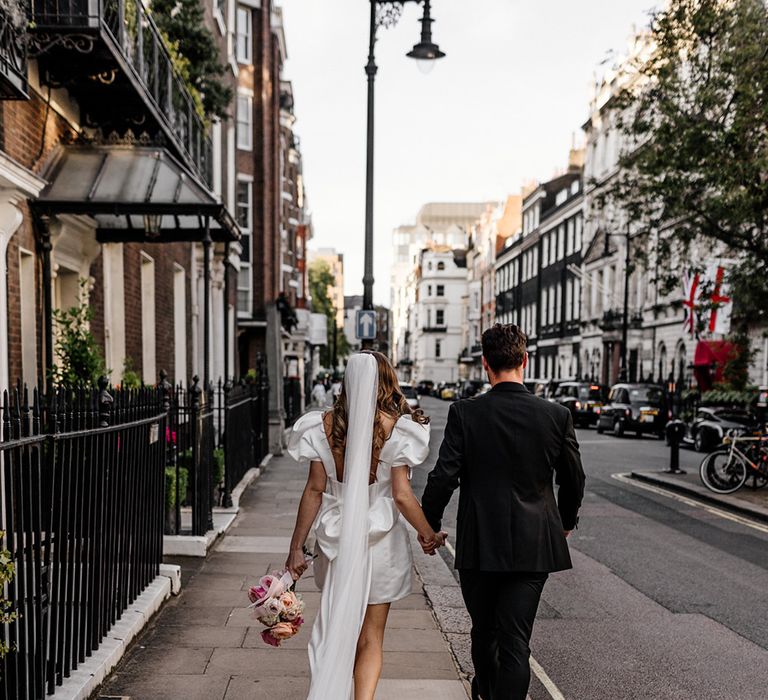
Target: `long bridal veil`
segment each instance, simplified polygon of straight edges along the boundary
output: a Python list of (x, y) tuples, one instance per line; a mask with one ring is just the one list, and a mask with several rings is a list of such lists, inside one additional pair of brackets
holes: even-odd
[(343, 477), (344, 483), (341, 507), (341, 527), (338, 556), (331, 562), (322, 593), (320, 610), (312, 634), (309, 650), (312, 679), (308, 700), (346, 700), (352, 696), (352, 681), (357, 642), (367, 606), (370, 587), (370, 556), (368, 542), (369, 480), (378, 380), (378, 366), (375, 358), (369, 354), (355, 354), (349, 359), (344, 378), (347, 401), (347, 436)]

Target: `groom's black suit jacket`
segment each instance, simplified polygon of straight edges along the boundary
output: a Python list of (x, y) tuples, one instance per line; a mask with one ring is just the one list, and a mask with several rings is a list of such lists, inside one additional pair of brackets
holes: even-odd
[[(437, 464), (429, 476), (421, 503), (427, 518), (436, 532), (440, 529), (444, 510), (454, 490), (460, 486), (455, 565), (457, 569), (504, 572), (552, 572), (572, 567), (564, 531), (576, 527), (585, 479), (570, 411), (564, 407), (533, 396), (521, 383), (505, 382), (496, 385), (486, 394), (451, 405)], [(554, 493), (553, 473), (559, 486), (556, 502)]]

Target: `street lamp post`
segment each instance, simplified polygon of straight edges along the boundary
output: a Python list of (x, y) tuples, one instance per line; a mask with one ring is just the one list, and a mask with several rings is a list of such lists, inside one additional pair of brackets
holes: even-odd
[(432, 42), (430, 0), (370, 0), (370, 32), (368, 61), (365, 68), (368, 86), (367, 101), (367, 146), (364, 277), (363, 278), (363, 309), (373, 310), (373, 188), (374, 166), (374, 85), (378, 68), (375, 62), (375, 46), (378, 28), (395, 26), (402, 11), (402, 6), (407, 2), (424, 2), (424, 12), (421, 22), (422, 28), (420, 40), (407, 55), (419, 61), (420, 67), (444, 56), (437, 45)]
[(630, 226), (628, 221), (626, 230), (625, 251), (624, 291), (622, 325), (621, 373), (623, 381), (629, 381), (627, 362), (628, 326), (628, 312), (629, 290), (630, 266)]

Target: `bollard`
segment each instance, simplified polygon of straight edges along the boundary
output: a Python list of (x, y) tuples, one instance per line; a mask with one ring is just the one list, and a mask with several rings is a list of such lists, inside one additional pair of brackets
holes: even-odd
[(685, 432), (685, 422), (678, 420), (672, 420), (667, 423), (666, 430), (666, 434), (670, 447), (670, 454), (669, 469), (664, 473), (677, 474), (683, 474), (687, 473), (679, 468), (679, 458), (680, 444)]

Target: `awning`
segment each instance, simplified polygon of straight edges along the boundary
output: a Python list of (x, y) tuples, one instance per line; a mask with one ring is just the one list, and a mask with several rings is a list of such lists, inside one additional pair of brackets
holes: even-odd
[(693, 370), (700, 389), (704, 391), (711, 389), (714, 384), (722, 381), (724, 366), (738, 354), (738, 347), (733, 343), (722, 340), (703, 340), (698, 342), (694, 355)]
[(73, 144), (61, 145), (45, 176), (49, 184), (32, 204), (37, 213), (43, 215), (71, 214), (91, 216), (97, 223), (97, 239), (101, 242), (138, 242), (148, 240), (153, 242), (202, 241), (205, 234), (205, 220), (209, 221), (211, 237), (214, 241), (238, 241), (240, 235), (236, 222), (223, 204), (194, 178), (184, 168), (167, 150), (160, 146)]

